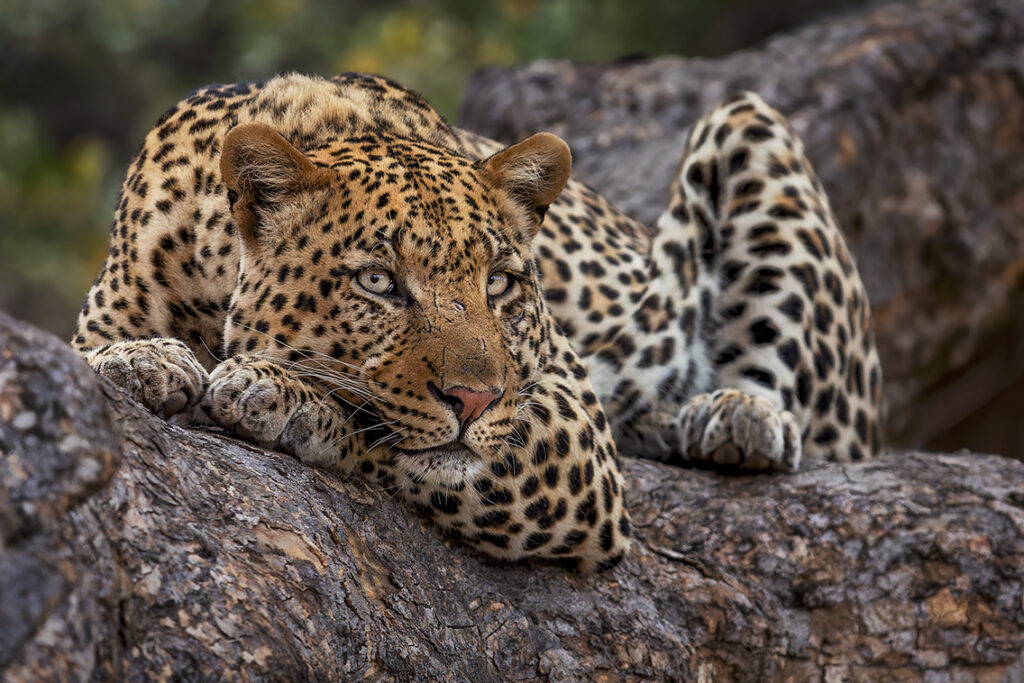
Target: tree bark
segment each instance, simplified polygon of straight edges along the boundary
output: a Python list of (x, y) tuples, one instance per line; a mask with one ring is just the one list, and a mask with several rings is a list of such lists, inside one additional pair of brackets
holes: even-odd
[(842, 20), (812, 25), (753, 49), (715, 60), (668, 57), (608, 66), (577, 65), (566, 61), (543, 61), (515, 69), (490, 69), (479, 72), (466, 90), (460, 118), (462, 126), (508, 143), (542, 129), (561, 135), (574, 151), (574, 173), (639, 221), (652, 226), (667, 201), (668, 189), (689, 124), (733, 91), (754, 89), (789, 118), (804, 141), (856, 257), (872, 303), (890, 407), (888, 433), (894, 444), (951, 448), (966, 445), (1024, 457), (1024, 433), (1017, 397), (1024, 384), (1024, 195), (1024, 6), (1019, 0), (941, 0), (909, 3)]
[(1024, 669), (1018, 655), (1024, 647), (1024, 464), (995, 456), (901, 454), (866, 464), (816, 466), (792, 476), (728, 476), (624, 458), (636, 543), (624, 563), (610, 572), (583, 577), (545, 566), (502, 566), (445, 543), (388, 495), (360, 481), (348, 481), (223, 435), (173, 426), (147, 412), (93, 373), (62, 341), (0, 314), (0, 532), (0, 666), (7, 680), (272, 679), (470, 680), (551, 679), (815, 680), (866, 679), (993, 680)]

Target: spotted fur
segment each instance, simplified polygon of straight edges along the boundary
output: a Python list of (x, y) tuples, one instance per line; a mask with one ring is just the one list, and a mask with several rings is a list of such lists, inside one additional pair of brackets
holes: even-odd
[(117, 206), (109, 256), (82, 309), (73, 344), (98, 371), (130, 390), (154, 412), (184, 421), (211, 420), (249, 439), (339, 471), (362, 474), (399, 494), (449, 534), (497, 558), (543, 557), (585, 570), (613, 566), (628, 549), (630, 533), (615, 449), (671, 461), (709, 461), (746, 468), (793, 469), (803, 456), (853, 460), (878, 453), (877, 408), (881, 382), (864, 292), (820, 187), (786, 121), (751, 94), (726, 103), (695, 126), (666, 212), (654, 234), (569, 177), (569, 152), (556, 137), (544, 133), (508, 148), (449, 126), (418, 95), (383, 78), (348, 73), (328, 81), (288, 75), (265, 83), (205, 87), (168, 111), (149, 134), (128, 172)]
[[(615, 277), (632, 288), (620, 295), (622, 314), (608, 321), (609, 306), (586, 317), (605, 324), (572, 339), (593, 374), (592, 381), (613, 422), (620, 452), (674, 461), (723, 464), (746, 469), (795, 470), (803, 457), (833, 461), (854, 461), (879, 454), (882, 446), (878, 423), (882, 381), (867, 296), (821, 185), (804, 153), (803, 145), (784, 118), (751, 92), (728, 100), (694, 125), (644, 267)], [(592, 300), (593, 291), (586, 285), (566, 295), (567, 310), (554, 309), (555, 316), (573, 316), (572, 303)]]

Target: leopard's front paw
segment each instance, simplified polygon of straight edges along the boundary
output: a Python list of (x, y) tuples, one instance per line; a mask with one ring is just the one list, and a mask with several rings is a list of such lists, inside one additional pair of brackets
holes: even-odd
[(207, 373), (187, 345), (177, 339), (165, 338), (117, 342), (86, 354), (86, 360), (97, 373), (111, 380), (154, 413), (167, 418), (196, 405), (202, 399), (209, 381)]
[(707, 462), (745, 469), (793, 471), (799, 467), (801, 458), (801, 444), (800, 431), (791, 412), (778, 409), (765, 399), (747, 394), (735, 389), (720, 389), (713, 392), (696, 396), (684, 405), (679, 415), (678, 424), (681, 452), (684, 459), (697, 462)]
[(318, 393), (318, 388), (290, 375), (284, 367), (271, 361), (241, 356), (221, 363), (211, 374), (209, 389), (203, 403), (203, 408), (215, 423), (249, 441), (294, 455), (303, 461), (333, 466), (345, 458), (351, 448), (347, 417), (331, 399), (324, 400), (325, 390)]

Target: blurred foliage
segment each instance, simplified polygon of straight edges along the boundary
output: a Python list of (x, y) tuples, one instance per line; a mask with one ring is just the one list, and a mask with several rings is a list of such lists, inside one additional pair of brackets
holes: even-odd
[(813, 14), (857, 4), (857, 0), (780, 0), (771, 4), (752, 0), (437, 0), (385, 0), (374, 2), (295, 0), (0, 0), (0, 308), (69, 337), (76, 310), (105, 255), (106, 235), (119, 181), (133, 150), (161, 112), (190, 91), (205, 83), (260, 79), (287, 70), (326, 74), (354, 70), (385, 74), (422, 92), (443, 113), (453, 116), (464, 84), (475, 67), (491, 64), (508, 65), (554, 56), (601, 63), (628, 54), (714, 54), (732, 50)]

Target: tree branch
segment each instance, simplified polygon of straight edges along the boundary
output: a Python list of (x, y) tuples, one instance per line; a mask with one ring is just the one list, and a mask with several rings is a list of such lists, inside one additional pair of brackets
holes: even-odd
[(758, 680), (768, 677), (802, 680), (838, 671), (888, 678), (930, 672), (1004, 675), (1023, 646), (1024, 464), (993, 456), (908, 454), (859, 465), (821, 465), (792, 476), (726, 476), (626, 458), (627, 501), (636, 526), (635, 550), (613, 571), (582, 578), (548, 566), (501, 566), (445, 543), (387, 494), (219, 434), (175, 427), (152, 415), (97, 378), (63, 342), (0, 316), (0, 441), (5, 451), (0, 476), (6, 500), (0, 570), (0, 664), (12, 680), (190, 677), (441, 679), (699, 678)]

